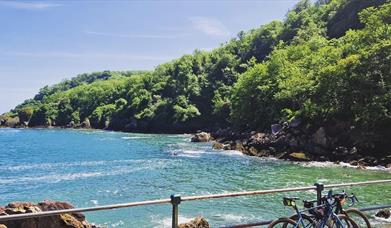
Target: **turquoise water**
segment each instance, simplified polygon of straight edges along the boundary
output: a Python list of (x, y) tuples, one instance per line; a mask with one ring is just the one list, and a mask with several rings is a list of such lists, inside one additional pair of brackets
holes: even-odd
[[(390, 172), (361, 170), (316, 163), (298, 164), (275, 160), (244, 156), (234, 151), (227, 152), (213, 151), (209, 143), (190, 143), (190, 135), (170, 135), (134, 134), (114, 132), (78, 130), (0, 129), (0, 204), (4, 205), (11, 201), (40, 201), (46, 199), (68, 201), (78, 207), (92, 206), (155, 199), (168, 198), (173, 192), (184, 196), (193, 195), (299, 186), (308, 186), (317, 181), (325, 183), (338, 183), (391, 178)], [(183, 202), (180, 206), (180, 221), (200, 215), (205, 216), (213, 227), (274, 218), (290, 214), (291, 210), (282, 205), (281, 198), (284, 194), (275, 195), (221, 199), (193, 202)], [(101, 212), (87, 213), (87, 219), (91, 222), (112, 227), (170, 227), (170, 205), (160, 205), (116, 210)], [(375, 186), (350, 188), (349, 192), (355, 192), (360, 201), (358, 207), (369, 205), (391, 204), (391, 185), (377, 185)], [(314, 192), (306, 193), (287, 193), (290, 195), (314, 198)]]

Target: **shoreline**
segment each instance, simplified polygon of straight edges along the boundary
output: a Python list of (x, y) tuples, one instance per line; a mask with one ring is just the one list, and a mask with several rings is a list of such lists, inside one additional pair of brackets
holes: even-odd
[[(242, 143), (237, 141), (232, 144), (232, 141), (227, 141), (223, 138), (213, 138), (211, 135), (208, 140), (205, 140), (205, 142), (212, 142), (211, 146), (214, 150), (219, 151), (236, 151), (240, 153), (245, 156), (253, 156), (262, 158), (266, 158), (290, 162), (290, 163), (302, 165), (306, 167), (328, 167), (332, 166), (341, 167), (351, 168), (365, 170), (371, 170), (380, 171), (391, 172), (391, 166), (388, 167), (384, 165), (371, 165), (351, 164), (351, 162), (343, 161), (319, 160), (312, 160), (307, 158), (303, 158), (301, 152), (292, 152), (290, 154), (294, 153), (296, 157), (280, 157), (262, 153), (254, 153), (254, 149), (246, 150)], [(206, 132), (196, 133), (168, 133), (146, 132), (131, 132), (108, 129), (83, 128), (81, 127), (76, 128), (66, 127), (58, 127), (54, 126), (48, 127), (41, 126), (37, 127), (8, 127), (0, 126), (0, 129), (27, 129), (35, 130), (44, 129), (63, 130), (69, 130), (92, 131), (117, 132), (125, 133), (154, 134), (164, 134), (171, 135), (180, 134), (189, 135), (189, 137), (192, 137), (191, 140), (198, 134), (204, 134)], [(287, 152), (283, 155), (289, 154), (289, 152)], [(210, 135), (214, 133), (206, 133)], [(228, 147), (227, 143), (231, 143)], [(195, 144), (197, 142), (191, 141)]]

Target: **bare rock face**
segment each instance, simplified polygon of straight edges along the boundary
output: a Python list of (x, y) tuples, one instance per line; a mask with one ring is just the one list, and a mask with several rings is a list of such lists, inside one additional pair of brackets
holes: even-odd
[(191, 138), (191, 142), (207, 142), (211, 140), (211, 136), (210, 133), (205, 132), (201, 132), (196, 134)]
[[(85, 216), (80, 213), (74, 213), (72, 214), (66, 214), (36, 218), (15, 220), (2, 222), (0, 228), (8, 227), (9, 228), (39, 228), (43, 227), (48, 228), (96, 228), (96, 226), (90, 224), (85, 220)], [(72, 205), (66, 202), (44, 201), (37, 204), (35, 204), (28, 202), (14, 202), (10, 203), (5, 207), (0, 207), (0, 216), (7, 215), (29, 213), (35, 213), (45, 211), (68, 209), (74, 208)]]
[(210, 227), (209, 224), (205, 218), (199, 216), (194, 219), (186, 223), (181, 224), (177, 227), (180, 228), (208, 228)]
[(325, 147), (327, 146), (327, 141), (325, 129), (322, 127), (321, 127), (314, 133), (313, 138), (313, 140), (315, 144)]

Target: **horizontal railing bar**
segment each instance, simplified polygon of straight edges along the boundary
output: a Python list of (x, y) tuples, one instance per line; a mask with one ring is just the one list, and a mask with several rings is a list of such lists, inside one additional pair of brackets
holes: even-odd
[(358, 186), (363, 185), (378, 184), (387, 183), (391, 183), (391, 180), (375, 180), (377, 181), (372, 181), (358, 182), (350, 183), (338, 184), (334, 184), (324, 185), (324, 188), (334, 188), (345, 187)]
[[(19, 219), (31, 218), (49, 216), (70, 213), (87, 212), (123, 208), (141, 206), (163, 204), (171, 203), (171, 199), (160, 199), (158, 200), (154, 200), (116, 204), (100, 206), (83, 208), (78, 208), (58, 210), (40, 212), (36, 213), (17, 214), (0, 216), (0, 221), (5, 221)], [(276, 193), (290, 192), (297, 191), (301, 191), (316, 190), (316, 186), (310, 186), (306, 187), (285, 188), (279, 189), (261, 190), (255, 191), (237, 192), (216, 194), (196, 196), (192, 196), (182, 197), (180, 201), (186, 201), (203, 200), (221, 198), (234, 197), (256, 195), (262, 195)], [(376, 184), (387, 183), (391, 183), (391, 179), (387, 180), (382, 180), (362, 182), (349, 183), (343, 184), (339, 184), (325, 185), (325, 188), (341, 187), (363, 185)]]
[(43, 217), (47, 216), (58, 215), (67, 213), (71, 214), (72, 213), (87, 212), (96, 211), (107, 210), (123, 208), (134, 207), (139, 206), (154, 205), (170, 203), (172, 199), (162, 199), (158, 200), (155, 200), (145, 201), (126, 203), (120, 204), (116, 204), (100, 206), (92, 207), (80, 208), (66, 209), (60, 210), (46, 211), (35, 213), (18, 214), (10, 215), (0, 216), (0, 221), (7, 221), (17, 219), (33, 218), (38, 217)]
[(362, 208), (358, 209), (361, 211), (366, 211), (379, 210), (384, 209), (391, 208), (391, 205), (380, 205), (382, 206), (377, 206)]
[(217, 194), (205, 195), (197, 196), (193, 196), (181, 197), (182, 201), (186, 201), (203, 200), (220, 198), (235, 197), (243, 196), (258, 195), (287, 192), (297, 191), (301, 191), (316, 190), (316, 187), (312, 186), (308, 186), (310, 187), (305, 187), (285, 188), (280, 189), (262, 190), (255, 191), (239, 192), (225, 193)]

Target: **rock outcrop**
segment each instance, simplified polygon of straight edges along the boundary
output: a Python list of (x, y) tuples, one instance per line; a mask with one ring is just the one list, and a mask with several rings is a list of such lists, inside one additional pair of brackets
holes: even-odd
[(374, 215), (377, 217), (383, 218), (387, 219), (391, 217), (391, 213), (390, 209), (383, 209), (379, 211)]
[[(12, 228), (43, 228), (41, 227), (50, 228), (96, 228), (96, 226), (89, 224), (86, 220), (84, 215), (80, 213), (74, 213), (70, 214), (65, 214), (53, 216), (49, 216), (36, 218), (15, 220), (2, 222), (5, 227)], [(28, 213), (35, 213), (45, 211), (68, 209), (74, 208), (72, 205), (66, 202), (44, 201), (37, 204), (35, 204), (28, 202), (13, 202), (4, 207), (0, 207), (0, 216)]]
[(270, 156), (282, 159), (297, 161), (309, 161), (313, 160), (318, 161), (348, 162), (357, 166), (376, 166), (381, 165), (386, 167), (391, 166), (391, 156), (384, 153), (376, 153), (360, 144), (363, 134), (347, 124), (331, 124), (327, 126), (316, 126), (309, 124), (305, 124), (298, 120), (294, 120), (289, 123), (285, 123), (281, 125), (277, 124), (272, 125), (271, 133), (253, 132), (238, 133), (229, 129), (224, 129), (211, 133), (211, 138), (216, 139), (213, 145), (213, 149), (234, 150), (238, 150), (248, 155), (253, 156), (265, 157)]
[(205, 218), (199, 216), (194, 219), (190, 221), (179, 225), (178, 228), (208, 228), (210, 227), (209, 224)]
[(191, 139), (192, 142), (207, 142), (211, 140), (211, 134), (206, 132), (202, 132), (195, 134)]

